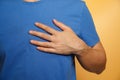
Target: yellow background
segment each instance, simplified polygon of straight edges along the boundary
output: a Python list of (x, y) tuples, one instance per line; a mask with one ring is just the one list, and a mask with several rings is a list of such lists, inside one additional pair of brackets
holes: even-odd
[(83, 69), (78, 63), (78, 62), (76, 63), (77, 75), (77, 80), (120, 80), (120, 0), (87, 0), (85, 1), (92, 15), (93, 19), (95, 23), (96, 29), (100, 37), (101, 41), (102, 42), (104, 47), (106, 51), (107, 58), (107, 62), (106, 69), (102, 74), (98, 75), (91, 73), (88, 72)]

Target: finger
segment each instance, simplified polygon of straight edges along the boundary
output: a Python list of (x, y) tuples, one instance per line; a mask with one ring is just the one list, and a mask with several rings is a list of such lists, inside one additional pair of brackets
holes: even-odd
[(53, 46), (52, 45), (50, 42), (42, 42), (34, 40), (30, 40), (31, 43), (37, 46), (49, 48)]
[(52, 48), (39, 47), (37, 47), (38, 50), (46, 52), (55, 53), (56, 53), (56, 50)]
[(40, 28), (51, 34), (56, 34), (57, 31), (52, 28), (50, 28), (50, 27), (45, 25), (41, 23), (36, 22), (35, 25)]
[(50, 35), (36, 31), (31, 30), (28, 32), (32, 35), (40, 37), (47, 40), (51, 41), (51, 37), (52, 38)]
[(55, 19), (53, 19), (54, 24), (64, 31), (65, 30), (70, 30), (70, 28), (62, 23), (58, 21)]

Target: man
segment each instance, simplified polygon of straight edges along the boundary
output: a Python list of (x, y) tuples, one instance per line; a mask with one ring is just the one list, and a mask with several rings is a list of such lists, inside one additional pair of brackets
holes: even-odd
[[(96, 32), (94, 26), (91, 16), (84, 2), (79, 0), (43, 0), (39, 1), (35, 0), (24, 0), (26, 1), (18, 0), (1, 0), (0, 3), (0, 28), (1, 26), (0, 33), (0, 42), (1, 46), (0, 53), (4, 54), (5, 56), (5, 60), (3, 60), (2, 71), (1, 69), (0, 76), (0, 80), (76, 80), (74, 58), (76, 56), (81, 65), (87, 70), (91, 72), (98, 73), (98, 74), (102, 72), (104, 70), (106, 61), (105, 52), (100, 41)], [(29, 32), (31, 34), (28, 34), (28, 30)], [(52, 22), (53, 19), (53, 24)], [(34, 24), (36, 21), (35, 25)], [(36, 48), (37, 45), (37, 50)]]

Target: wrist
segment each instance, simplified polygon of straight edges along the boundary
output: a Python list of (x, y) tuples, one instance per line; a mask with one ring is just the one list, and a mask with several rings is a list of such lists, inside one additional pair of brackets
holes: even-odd
[(84, 43), (82, 44), (81, 44), (73, 54), (77, 56), (77, 55), (81, 56), (85, 55), (83, 54), (87, 52), (85, 51), (87, 51), (92, 48), (90, 47), (85, 43)]

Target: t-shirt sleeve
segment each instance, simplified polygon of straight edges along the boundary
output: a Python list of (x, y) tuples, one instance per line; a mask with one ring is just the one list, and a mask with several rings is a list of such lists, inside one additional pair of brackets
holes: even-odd
[(89, 46), (93, 46), (97, 43), (99, 42), (99, 38), (97, 33), (95, 27), (92, 17), (85, 3), (84, 2), (83, 10), (81, 16), (80, 20), (81, 18), (80, 24), (81, 28), (80, 26), (79, 35), (78, 36)]

